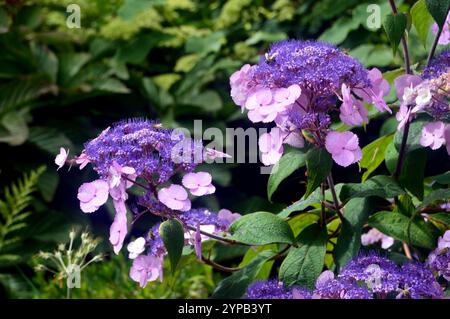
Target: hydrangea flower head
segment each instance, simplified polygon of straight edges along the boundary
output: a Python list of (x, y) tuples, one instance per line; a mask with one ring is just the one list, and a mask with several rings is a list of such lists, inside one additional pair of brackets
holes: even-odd
[(423, 79), (430, 79), (437, 78), (441, 75), (447, 72), (450, 68), (450, 50), (445, 50), (433, 58), (428, 66), (423, 70), (422, 75), (421, 75)]
[(400, 289), (401, 293), (396, 297), (399, 298), (423, 299), (426, 298), (440, 298), (444, 297), (442, 289), (436, 280), (432, 272), (423, 265), (416, 262), (410, 262), (402, 265), (401, 270), (401, 274), (402, 274), (400, 283), (401, 287)]
[(371, 286), (371, 290), (375, 293), (390, 293), (396, 291), (399, 285), (401, 276), (398, 266), (388, 259), (374, 253), (362, 254), (349, 262), (340, 272), (339, 277), (344, 280), (364, 282)]
[(264, 281), (257, 281), (250, 285), (247, 290), (246, 297), (248, 299), (307, 299), (311, 299), (311, 293), (304, 289), (297, 287), (287, 287), (281, 282), (275, 279), (271, 279)]

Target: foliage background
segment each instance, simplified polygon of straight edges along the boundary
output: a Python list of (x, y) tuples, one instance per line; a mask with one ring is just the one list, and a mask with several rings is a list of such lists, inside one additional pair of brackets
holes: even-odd
[[(376, 66), (384, 71), (397, 70), (403, 63), (399, 52), (394, 56), (383, 29), (371, 30), (366, 27), (368, 3), (379, 3), (383, 17), (390, 12), (388, 1), (332, 0), (265, 1), (259, 0), (197, 1), (186, 0), (11, 0), (0, 2), (0, 180), (2, 189), (21, 178), (24, 172), (35, 171), (4, 205), (5, 216), (15, 209), (21, 214), (29, 212), (22, 225), (7, 235), (16, 240), (0, 247), (0, 282), (2, 296), (12, 297), (61, 298), (65, 293), (51, 277), (33, 273), (30, 257), (40, 249), (53, 249), (57, 243), (66, 241), (68, 229), (88, 229), (97, 236), (106, 239), (113, 212), (110, 206), (88, 216), (80, 212), (76, 196), (77, 188), (82, 182), (93, 178), (91, 170), (56, 170), (53, 160), (61, 145), (69, 148), (72, 155), (79, 154), (84, 143), (113, 122), (130, 117), (160, 118), (166, 127), (192, 127), (194, 119), (203, 119), (203, 127), (249, 127), (249, 123), (230, 99), (228, 80), (231, 73), (247, 62), (255, 62), (271, 42), (288, 38), (319, 39), (337, 44), (368, 67)], [(168, 283), (151, 285), (141, 291), (128, 277), (129, 262), (124, 256), (114, 257), (105, 239), (100, 250), (108, 254), (106, 261), (93, 266), (83, 274), (83, 287), (74, 291), (74, 297), (126, 298), (207, 297), (222, 275), (205, 267), (185, 261), (188, 265)], [(259, 174), (260, 164), (222, 164), (208, 167), (219, 187), (215, 195), (195, 204), (213, 209), (228, 208), (243, 214), (260, 210), (276, 212), (300, 197), (304, 190), (304, 170), (296, 173), (286, 180), (273, 197), (273, 204), (267, 201), (266, 192), (267, 176)], [(362, 141), (363, 146), (394, 129), (394, 120), (384, 115), (371, 123)], [(81, 8), (81, 29), (68, 29), (66, 6), (76, 2)], [(426, 56), (426, 51), (412, 28), (410, 37), (412, 60), (415, 64)], [(345, 171), (337, 169), (337, 182), (359, 182), (358, 166)], [(218, 249), (217, 256), (233, 264), (242, 251), (233, 251), (228, 257)], [(442, 173), (450, 168), (427, 165), (426, 176)], [(396, 1), (401, 11), (409, 8), (414, 1)], [(439, 158), (442, 154), (435, 152), (429, 158)], [(22, 200), (24, 207), (12, 207)], [(383, 164), (378, 170), (387, 171)]]

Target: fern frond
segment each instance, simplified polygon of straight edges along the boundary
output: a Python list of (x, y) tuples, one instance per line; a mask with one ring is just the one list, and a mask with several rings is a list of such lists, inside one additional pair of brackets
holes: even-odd
[(19, 237), (9, 238), (14, 232), (27, 226), (25, 219), (32, 213), (26, 210), (33, 198), (32, 194), (36, 189), (39, 177), (45, 171), (45, 167), (41, 167), (36, 170), (32, 171), (28, 174), (24, 174), (23, 178), (5, 188), (4, 193), (4, 199), (0, 199), (0, 251), (2, 251), (5, 247), (17, 242), (21, 239)]

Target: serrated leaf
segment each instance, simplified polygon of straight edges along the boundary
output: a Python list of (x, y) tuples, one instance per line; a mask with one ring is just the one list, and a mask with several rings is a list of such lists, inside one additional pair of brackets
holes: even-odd
[(230, 226), (229, 230), (233, 239), (249, 245), (264, 245), (272, 243), (284, 243), (293, 244), (295, 240), (292, 230), (287, 222), (278, 216), (267, 212), (255, 212), (257, 213), (248, 214), (241, 217)]
[(171, 266), (172, 273), (174, 273), (181, 257), (184, 245), (184, 230), (182, 225), (179, 221), (174, 219), (170, 219), (161, 223), (159, 230), (160, 235), (168, 254)]
[(377, 213), (369, 218), (369, 225), (377, 229), (383, 233), (396, 239), (417, 246), (430, 249), (434, 248), (436, 239), (434, 227), (417, 217), (413, 219), (400, 213), (394, 212), (383, 211)]
[(268, 199), (271, 200), (273, 194), (284, 179), (285, 179), (289, 176), (295, 171), (306, 164), (306, 154), (299, 150), (292, 150), (291, 152), (285, 153), (273, 168), (268, 180), (267, 189)]
[(330, 154), (323, 148), (313, 148), (309, 150), (306, 156), (306, 162), (308, 178), (307, 187), (304, 198), (308, 198), (309, 195), (320, 186), (320, 185), (327, 177), (331, 170), (332, 164), (332, 160)]
[(322, 271), (326, 252), (327, 232), (325, 228), (321, 228), (318, 224), (313, 224), (304, 229), (297, 238), (298, 243), (298, 247), (291, 247), (288, 254), (280, 267), (279, 273), (279, 277), (286, 285), (297, 285), (311, 289), (313, 289), (316, 280)]
[(406, 193), (400, 186), (392, 177), (383, 175), (378, 175), (369, 179), (363, 183), (350, 183), (343, 185), (340, 194), (340, 199), (343, 201), (352, 198), (374, 196), (385, 198), (392, 198), (399, 195)]

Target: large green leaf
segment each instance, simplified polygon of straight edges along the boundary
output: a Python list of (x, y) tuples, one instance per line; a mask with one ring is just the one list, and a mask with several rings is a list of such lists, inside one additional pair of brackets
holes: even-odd
[(282, 157), (273, 168), (268, 180), (267, 189), (268, 199), (271, 200), (273, 194), (276, 190), (282, 181), (292, 174), (295, 171), (306, 164), (306, 157), (305, 153), (300, 150), (292, 150), (289, 152), (285, 153)]
[(3, 116), (0, 120), (0, 143), (3, 142), (15, 146), (22, 144), (27, 140), (29, 134), (29, 130), (27, 124), (27, 113), (23, 111), (17, 112), (12, 111)]
[(159, 231), (161, 238), (168, 253), (172, 271), (172, 273), (175, 271), (182, 254), (183, 249), (184, 245), (184, 230), (182, 225), (179, 221), (174, 219), (171, 219), (164, 222), (160, 225)]
[(306, 162), (308, 178), (307, 187), (304, 197), (307, 198), (327, 177), (331, 170), (332, 164), (332, 160), (330, 154), (323, 148), (313, 148), (309, 150), (306, 156)]
[(315, 223), (304, 229), (297, 238), (299, 247), (292, 247), (280, 267), (279, 273), (279, 277), (286, 285), (297, 285), (311, 289), (314, 288), (315, 281), (322, 271), (326, 252), (327, 232), (325, 228), (321, 228), (318, 224)]
[(403, 165), (401, 174), (399, 180), (399, 184), (404, 187), (408, 190), (419, 199), (422, 199), (424, 194), (424, 183), (423, 183), (427, 157), (426, 151), (423, 148), (412, 151), (407, 154)]
[(362, 177), (363, 183), (377, 167), (384, 161), (386, 147), (390, 144), (393, 139), (393, 134), (385, 136), (381, 137), (369, 144), (362, 149), (362, 158), (359, 164), (363, 168), (368, 169), (364, 173)]
[(431, 249), (435, 247), (436, 238), (435, 229), (429, 224), (425, 222), (420, 218), (411, 218), (400, 213), (386, 211), (382, 211), (372, 215), (369, 219), (369, 226), (376, 228), (383, 233), (387, 235), (416, 246)]
[(450, 229), (450, 214), (446, 213), (437, 213), (433, 214), (429, 214), (428, 217), (429, 220), (435, 223), (443, 225), (446, 229)]
[(276, 215), (266, 212), (255, 212), (257, 213), (248, 214), (243, 216), (237, 220), (230, 226), (229, 230), (233, 238), (243, 243), (253, 245), (263, 245), (273, 243), (284, 243), (293, 244), (295, 240), (292, 230), (287, 222)]
[(392, 198), (399, 195), (406, 193), (400, 186), (392, 177), (383, 175), (378, 175), (369, 179), (363, 183), (351, 183), (345, 184), (342, 188), (340, 195), (340, 199), (344, 201), (351, 198), (361, 197), (376, 196), (384, 198)]
[(426, 0), (418, 0), (413, 6), (410, 11), (412, 19), (413, 24), (416, 29), (422, 43), (426, 48), (428, 35), (430, 32), (430, 28), (433, 22), (433, 18), (430, 14), (426, 6)]
[(212, 297), (215, 298), (222, 299), (226, 298), (229, 299), (240, 298), (244, 295), (247, 288), (255, 279), (257, 275), (261, 270), (265, 263), (273, 256), (273, 252), (263, 251), (261, 253), (242, 269), (234, 273), (220, 282), (213, 293)]
[(395, 53), (402, 38), (405, 32), (407, 25), (407, 16), (403, 13), (398, 13), (396, 14), (390, 14), (385, 17), (384, 28), (386, 32), (391, 45), (394, 52)]
[(368, 198), (353, 198), (344, 207), (343, 211), (344, 217), (341, 232), (337, 240), (336, 245), (333, 251), (334, 261), (339, 268), (343, 266), (358, 253), (361, 245), (361, 239), (362, 229), (370, 214), (375, 211), (375, 206), (372, 199)]
[(428, 10), (440, 28), (444, 26), (450, 5), (450, 0), (425, 0), (426, 6)]

